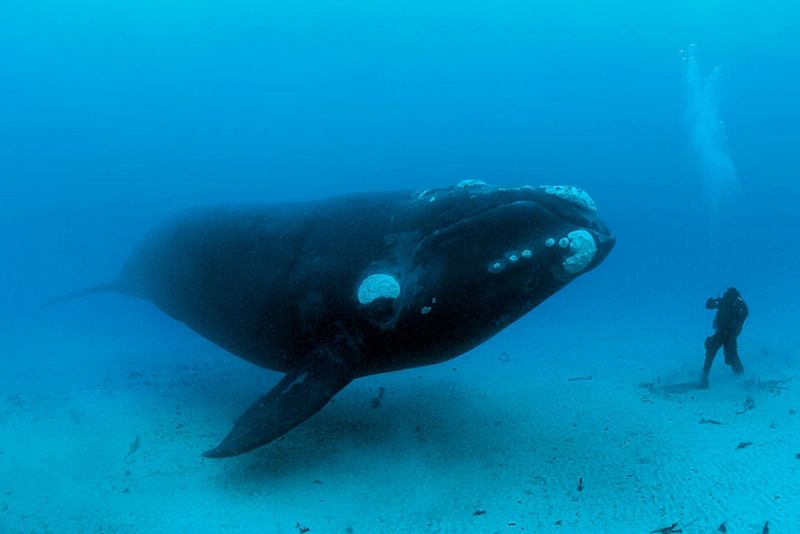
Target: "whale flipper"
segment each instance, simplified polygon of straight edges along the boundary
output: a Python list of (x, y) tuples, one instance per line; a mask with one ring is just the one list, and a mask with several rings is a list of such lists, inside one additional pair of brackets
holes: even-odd
[(40, 305), (42, 309), (58, 304), (72, 300), (81, 298), (92, 295), (113, 292), (122, 292), (123, 290), (122, 285), (117, 281), (109, 283), (103, 284), (64, 294), (53, 298)]
[(209, 458), (220, 458), (234, 456), (247, 452), (266, 444), (281, 436), (323, 408), (327, 402), (353, 379), (343, 360), (332, 351), (327, 349), (318, 349), (304, 359), (267, 393), (250, 406), (236, 421), (231, 431), (217, 447), (202, 454)]

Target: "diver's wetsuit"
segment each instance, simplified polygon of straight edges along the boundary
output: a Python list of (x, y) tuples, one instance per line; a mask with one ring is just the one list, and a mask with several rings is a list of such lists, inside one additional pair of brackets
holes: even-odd
[(748, 315), (748, 307), (739, 293), (735, 288), (728, 288), (722, 298), (709, 298), (706, 303), (706, 309), (717, 309), (713, 324), (714, 334), (704, 340), (706, 352), (701, 385), (708, 386), (708, 376), (715, 356), (720, 347), (724, 348), (725, 363), (731, 366), (733, 371), (737, 374), (741, 374), (744, 370), (737, 349), (737, 338)]

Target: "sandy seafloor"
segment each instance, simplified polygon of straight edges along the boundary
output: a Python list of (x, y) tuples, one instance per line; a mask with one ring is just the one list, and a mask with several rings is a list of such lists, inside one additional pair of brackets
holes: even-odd
[[(142, 303), (120, 297), (99, 297), (4, 321), (0, 333), (5, 354), (0, 374), (0, 532), (275, 532), (279, 533), (470, 532), (646, 532), (675, 523), (686, 533), (715, 532), (724, 521), (729, 533), (758, 533), (769, 520), (769, 533), (796, 532), (800, 522), (800, 369), (797, 362), (800, 334), (791, 320), (798, 311), (766, 306), (753, 311), (740, 341), (747, 375), (736, 379), (718, 357), (710, 390), (673, 394), (660, 386), (694, 380), (702, 361), (701, 344), (711, 320), (700, 295), (697, 311), (654, 314), (652, 310), (604, 311), (602, 303), (591, 303), (575, 314), (549, 303), (472, 352), (444, 364), (356, 380), (318, 414), (280, 440), (253, 453), (227, 460), (207, 460), (199, 454), (222, 438), (237, 415), (280, 377), (234, 358)], [(386, 390), (377, 408), (372, 405), (381, 388)], [(748, 395), (755, 407), (743, 411)], [(767, 380), (787, 380), (776, 387)]]

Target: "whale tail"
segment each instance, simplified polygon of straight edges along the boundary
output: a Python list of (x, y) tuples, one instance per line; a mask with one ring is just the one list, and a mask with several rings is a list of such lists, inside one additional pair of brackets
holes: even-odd
[(76, 291), (70, 292), (51, 299), (43, 303), (40, 307), (42, 309), (71, 300), (97, 294), (121, 291), (121, 287), (118, 281), (99, 285)]

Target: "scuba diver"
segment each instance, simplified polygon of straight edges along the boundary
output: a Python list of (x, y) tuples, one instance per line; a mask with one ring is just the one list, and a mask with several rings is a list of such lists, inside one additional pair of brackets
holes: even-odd
[(705, 340), (705, 361), (700, 386), (702, 388), (708, 388), (709, 383), (708, 379), (710, 370), (716, 354), (720, 347), (723, 347), (726, 364), (730, 365), (734, 373), (742, 374), (744, 370), (737, 349), (737, 338), (749, 313), (748, 308), (741, 295), (734, 287), (727, 289), (721, 298), (709, 298), (706, 303), (706, 309), (717, 309), (713, 323), (714, 333)]

